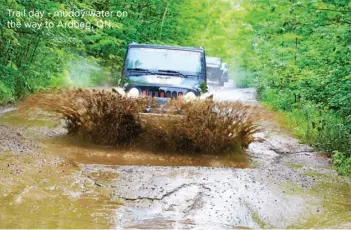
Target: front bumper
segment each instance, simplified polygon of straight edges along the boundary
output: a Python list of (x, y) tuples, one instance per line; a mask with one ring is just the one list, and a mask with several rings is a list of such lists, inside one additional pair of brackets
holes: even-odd
[[(182, 108), (182, 104), (184, 101), (188, 101), (190, 100), (185, 97), (180, 97), (180, 93), (183, 95), (184, 90), (176, 93), (166, 94), (165, 93), (166, 97), (158, 97), (158, 93), (157, 95), (154, 91), (147, 91), (150, 93), (142, 95), (144, 94), (141, 92), (140, 96), (149, 97), (150, 99), (148, 104), (144, 111), (144, 113), (152, 114), (177, 115), (181, 115), (182, 113), (181, 106)], [(201, 95), (197, 95), (197, 97), (193, 99), (206, 100), (212, 100), (213, 98), (213, 94), (208, 92)], [(127, 96), (127, 95), (126, 91), (122, 88), (118, 87), (114, 87), (111, 91), (118, 93), (118, 94), (123, 96)], [(168, 103), (171, 102), (172, 100), (172, 103)]]

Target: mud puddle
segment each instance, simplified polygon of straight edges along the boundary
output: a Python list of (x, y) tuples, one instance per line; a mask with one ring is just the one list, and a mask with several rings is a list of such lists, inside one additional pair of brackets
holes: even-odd
[(0, 228), (110, 228), (115, 225), (114, 211), (122, 204), (111, 198), (111, 190), (105, 187), (97, 186), (95, 182), (97, 177), (101, 182), (103, 178), (112, 179), (116, 178), (116, 174), (104, 171), (96, 172), (82, 173), (79, 165), (53, 152), (47, 151), (41, 147), (43, 139), (53, 136), (62, 135), (66, 132), (61, 128), (59, 119), (51, 114), (41, 111), (20, 111), (13, 109), (9, 109), (0, 115)]
[[(36, 108), (55, 113), (66, 121), (66, 126), (68, 133), (77, 136), (91, 143), (102, 145), (121, 146), (130, 145), (134, 147), (143, 146), (143, 150), (148, 149), (152, 151), (161, 150), (169, 152), (197, 154), (212, 154), (221, 155), (225, 152), (232, 152), (238, 149), (245, 149), (253, 140), (253, 134), (258, 130), (255, 121), (260, 118), (260, 109), (238, 102), (218, 102), (210, 100), (198, 100), (188, 101), (177, 99), (170, 100), (164, 105), (160, 105), (157, 101), (147, 97), (133, 98), (125, 97), (107, 91), (94, 89), (79, 89), (71, 90), (67, 89), (52, 93), (39, 93), (31, 96), (20, 104), (20, 108), (29, 110)], [(149, 102), (153, 109), (170, 111), (162, 116), (145, 116), (141, 114)]]
[(246, 153), (235, 153), (224, 156), (206, 155), (193, 155), (176, 154), (146, 151), (125, 147), (127, 148), (117, 148), (106, 146), (101, 146), (90, 144), (72, 137), (59, 137), (57, 138), (46, 139), (43, 146), (49, 151), (66, 158), (73, 162), (85, 164), (121, 165), (131, 165), (138, 166), (142, 165), (151, 166), (197, 166), (220, 167), (246, 168), (250, 167), (250, 160)]
[(246, 154), (233, 154), (233, 156), (187, 155), (179, 155), (149, 152), (132, 149), (100, 146), (88, 143), (66, 135), (59, 118), (53, 114), (40, 110), (11, 110), (0, 115), (1, 136), (0, 153), (0, 171), (2, 175), (0, 179), (0, 227), (5, 228), (110, 228), (118, 225), (119, 217), (118, 210), (125, 205), (115, 193), (115, 188), (120, 186), (114, 182), (119, 179), (118, 165), (183, 166), (201, 166), (247, 168), (250, 162)]
[(49, 153), (37, 152), (24, 152), (19, 154), (12, 151), (0, 152), (0, 170), (1, 174), (0, 183), (0, 228), (109, 228), (115, 224), (113, 213), (115, 209), (122, 204), (111, 199), (111, 190), (96, 186), (94, 180), (97, 176), (102, 179), (104, 172), (83, 174), (80, 172), (80, 168), (64, 159), (53, 156)]
[(19, 110), (14, 107), (10, 107), (8, 108), (2, 110), (4, 111), (0, 111), (0, 124), (13, 126), (30, 127), (46, 127), (53, 128), (57, 126), (60, 122), (60, 120), (56, 114), (47, 112), (38, 109), (26, 110)]
[[(95, 145), (71, 136), (67, 136), (65, 132), (58, 135), (50, 135), (50, 137), (40, 137), (41, 143), (41, 147), (47, 151), (68, 159), (73, 162), (85, 164), (123, 165), (139, 165), (162, 166), (197, 166), (220, 167), (249, 168), (251, 162), (248, 155), (241, 151), (234, 152), (220, 156), (214, 155), (195, 155), (179, 154), (148, 151), (129, 147), (119, 148), (108, 146)], [(0, 124), (14, 126), (26, 127), (34, 130), (38, 134), (36, 127), (43, 127), (53, 129), (62, 128), (63, 121), (56, 114), (37, 109), (33, 110), (15, 110), (13, 109), (5, 113), (0, 116)]]

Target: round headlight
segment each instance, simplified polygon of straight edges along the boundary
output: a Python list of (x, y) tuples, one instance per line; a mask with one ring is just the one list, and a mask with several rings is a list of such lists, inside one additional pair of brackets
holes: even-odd
[(196, 97), (195, 93), (191, 92), (189, 92), (187, 93), (183, 96), (184, 101), (185, 100), (191, 100), (196, 99)]
[(139, 97), (140, 93), (138, 89), (136, 88), (132, 88), (128, 91), (127, 96), (130, 97)]

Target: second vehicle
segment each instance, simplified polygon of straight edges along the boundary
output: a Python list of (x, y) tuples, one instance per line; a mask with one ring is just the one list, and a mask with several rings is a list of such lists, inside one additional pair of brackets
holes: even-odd
[(224, 86), (225, 79), (224, 79), (222, 67), (222, 62), (221, 58), (215, 57), (207, 57), (206, 55), (206, 64), (207, 76), (209, 80), (219, 82), (217, 83), (221, 86)]

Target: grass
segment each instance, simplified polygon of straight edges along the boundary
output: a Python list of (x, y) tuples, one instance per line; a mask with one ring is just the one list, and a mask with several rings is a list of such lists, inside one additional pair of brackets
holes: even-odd
[[(295, 183), (284, 184), (283, 187), (289, 195), (296, 195), (303, 196), (307, 202), (311, 203), (315, 208), (307, 210), (304, 212), (299, 221), (288, 227), (296, 229), (305, 228), (331, 228), (333, 229), (348, 223), (351, 221), (350, 210), (349, 208), (351, 204), (349, 199), (350, 195), (350, 184), (340, 182), (337, 178), (334, 180), (330, 179), (331, 176), (311, 171), (306, 173), (306, 176), (313, 176), (317, 178), (316, 184), (311, 188), (307, 189), (300, 186)], [(318, 197), (318, 200), (314, 199)]]
[(337, 151), (334, 151), (334, 153), (332, 157), (334, 163), (337, 168), (338, 172), (349, 177), (351, 177), (351, 157), (347, 155)]
[(272, 228), (272, 226), (268, 223), (267, 223), (261, 218), (256, 210), (250, 206), (248, 202), (244, 201), (244, 204), (249, 211), (253, 220), (254, 220), (254, 222), (258, 224), (259, 228)]
[(351, 177), (351, 160), (349, 152), (349, 147), (351, 144), (351, 137), (347, 130), (348, 129), (339, 118), (330, 114), (321, 113), (314, 111), (314, 113), (307, 110), (298, 109), (291, 112), (285, 112), (281, 113), (282, 117), (280, 121), (281, 124), (290, 131), (303, 142), (311, 145), (320, 150), (327, 151), (332, 158), (337, 171), (344, 176)]
[(325, 108), (321, 108), (316, 105), (309, 102), (302, 103), (298, 105), (295, 104), (284, 97), (277, 96), (277, 93), (267, 91), (269, 92), (261, 92), (261, 98), (268, 109), (276, 111), (278, 115), (278, 120), (282, 126), (303, 142), (312, 146), (319, 150), (328, 152), (332, 158), (338, 172), (344, 176), (351, 177), (351, 160), (350, 153), (351, 140), (350, 125), (343, 119), (335, 113)]
[(331, 181), (340, 182), (340, 179), (334, 175), (330, 174), (326, 174), (312, 170), (311, 170), (304, 172), (303, 175), (306, 176), (312, 177), (318, 180), (327, 180)]
[(285, 163), (285, 165), (291, 168), (299, 169), (304, 167), (302, 166), (304, 165), (299, 164), (289, 163)]

